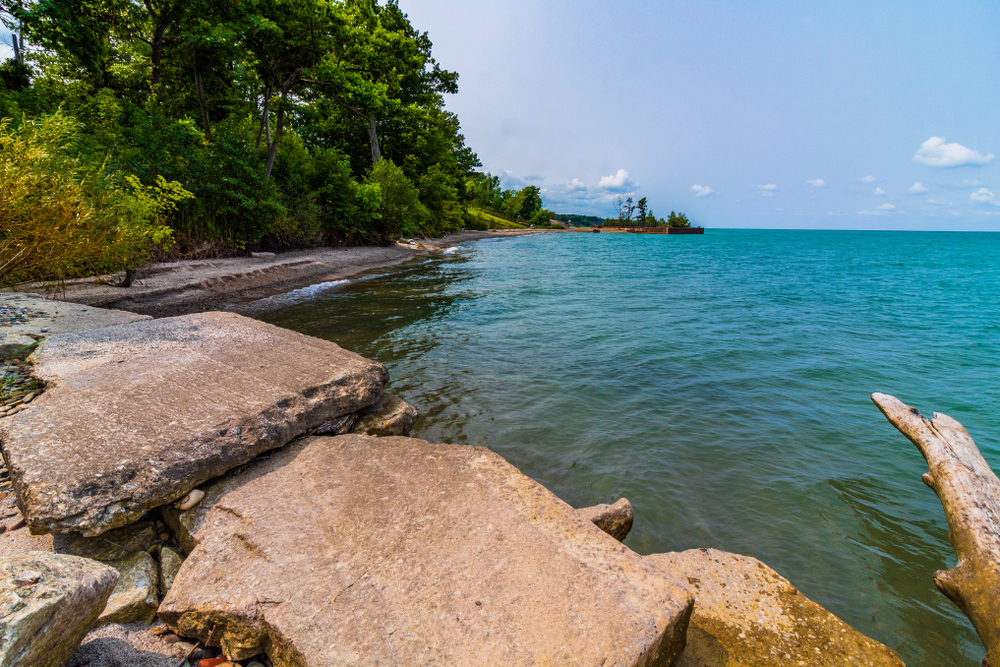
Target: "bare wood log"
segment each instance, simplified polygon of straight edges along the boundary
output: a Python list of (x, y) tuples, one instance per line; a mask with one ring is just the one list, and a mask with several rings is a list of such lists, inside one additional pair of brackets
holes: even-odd
[(891, 423), (916, 446), (928, 463), (929, 472), (923, 475), (922, 480), (935, 491), (943, 506), (949, 527), (949, 539), (958, 558), (956, 568), (934, 573), (935, 584), (942, 593), (955, 602), (972, 623), (987, 650), (984, 667), (1000, 667), (1000, 482), (983, 457), (965, 428), (958, 422), (946, 415), (935, 413), (932, 421), (926, 419), (914, 408), (889, 395), (876, 393), (870, 397)]

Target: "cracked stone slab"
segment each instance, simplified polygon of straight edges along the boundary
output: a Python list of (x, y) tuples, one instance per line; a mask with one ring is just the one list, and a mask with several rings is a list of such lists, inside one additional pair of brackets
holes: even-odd
[(178, 500), (198, 485), (246, 462), (333, 418), (356, 412), (381, 399), (388, 374), (383, 366), (331, 343), (230, 313), (204, 313), (53, 336), (32, 357), (34, 374), (47, 383), (47, 390), (20, 413), (0, 421), (0, 440), (19, 506), (33, 534), (78, 531), (88, 538), (138, 520), (146, 511)]
[(35, 342), (37, 336), (42, 337), (125, 324), (132, 322), (150, 320), (150, 316), (137, 314), (124, 311), (98, 308), (48, 299), (37, 295), (13, 292), (0, 292), (0, 307), (6, 306), (15, 309), (36, 313), (14, 323), (6, 323), (0, 327), (0, 359), (9, 359), (14, 357), (18, 350)]
[(229, 484), (209, 489), (188, 525), (195, 544), (157, 613), (180, 636), (213, 640), (234, 661), (266, 651), (276, 667), (332, 667), (336, 665), (602, 665), (668, 667), (683, 648), (692, 600), (681, 584), (612, 538), (548, 491), (486, 448), (430, 443), (410, 438), (347, 435), (304, 439), (263, 457), (226, 478)]

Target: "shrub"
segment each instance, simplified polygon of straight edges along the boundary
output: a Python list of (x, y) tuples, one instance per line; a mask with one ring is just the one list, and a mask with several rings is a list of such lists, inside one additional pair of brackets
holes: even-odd
[(176, 184), (158, 178), (154, 186), (143, 186), (136, 177), (123, 178), (105, 167), (80, 157), (75, 149), (78, 130), (75, 121), (59, 112), (36, 120), (24, 120), (16, 129), (9, 118), (0, 120), (0, 235), (0, 286), (28, 280), (62, 280), (73, 277), (134, 268), (145, 260), (154, 246), (167, 247), (172, 243), (172, 230), (163, 223), (178, 202), (192, 195)]

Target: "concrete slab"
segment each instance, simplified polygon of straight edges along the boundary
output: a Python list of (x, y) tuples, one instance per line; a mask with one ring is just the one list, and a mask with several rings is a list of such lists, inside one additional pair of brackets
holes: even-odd
[[(124, 311), (105, 309), (47, 299), (38, 295), (13, 292), (0, 292), (0, 359), (13, 359), (18, 350), (33, 343), (38, 339), (62, 333), (68, 333), (119, 325), (152, 319), (147, 315), (140, 315)], [(20, 359), (27, 355), (19, 354)]]
[(265, 456), (210, 486), (201, 504), (181, 517), (194, 546), (157, 613), (180, 636), (219, 642), (228, 658), (240, 661), (266, 650), (275, 666), (430, 665), (474, 666), (601, 665), (667, 667), (682, 649), (692, 600), (681, 584), (615, 540), (554, 495), (486, 448), (429, 443), (411, 438), (347, 435), (304, 439)]
[(229, 313), (206, 313), (53, 336), (32, 356), (34, 374), (47, 383), (46, 391), (16, 415), (0, 419), (0, 442), (21, 510), (33, 534), (76, 531), (91, 537), (138, 520), (147, 510), (173, 502), (201, 484), (333, 418), (355, 412), (381, 399), (388, 374), (382, 365), (340, 348), (335, 344)]

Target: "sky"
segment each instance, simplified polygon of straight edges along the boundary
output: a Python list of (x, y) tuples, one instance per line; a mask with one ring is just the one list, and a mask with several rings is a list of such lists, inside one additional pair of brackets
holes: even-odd
[(658, 217), (677, 209), (707, 227), (1000, 230), (1000, 2), (921, 1), (623, 0), (398, 0), (417, 29), (429, 32), (438, 62), (460, 74), (460, 93), (448, 97), (447, 108), (458, 114), (468, 143), (478, 154), (485, 170), (503, 176), (506, 186), (538, 185), (546, 207), (561, 213), (610, 214), (615, 196), (646, 197)]
[[(1000, 230), (1000, 3), (993, 1), (789, 0), (398, 0), (418, 30), (429, 32), (438, 62), (460, 74), (460, 93), (447, 99), (447, 108), (458, 114), (468, 143), (478, 154), (485, 170), (503, 177), (507, 187), (540, 186), (546, 207), (560, 213), (612, 214), (614, 197), (646, 197), (654, 213), (663, 218), (673, 209), (706, 226), (783, 228)], [(0, 59), (11, 51), (0, 44)]]

